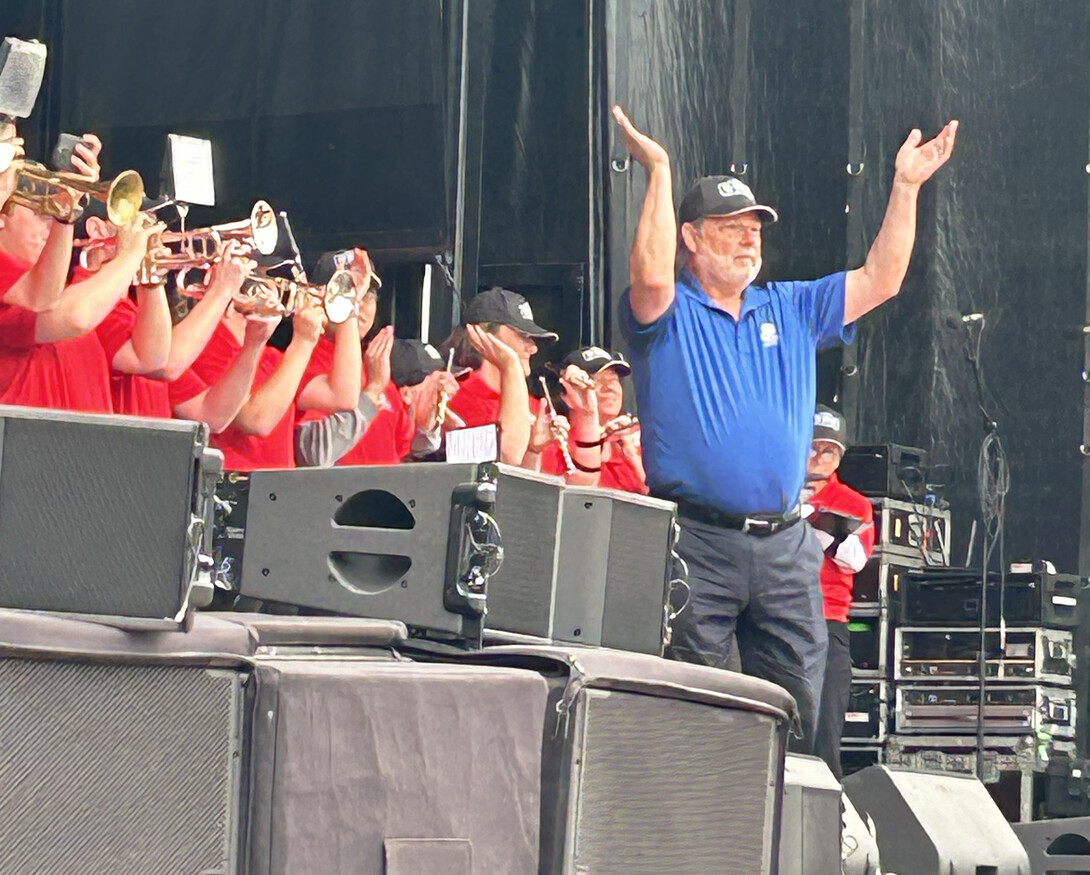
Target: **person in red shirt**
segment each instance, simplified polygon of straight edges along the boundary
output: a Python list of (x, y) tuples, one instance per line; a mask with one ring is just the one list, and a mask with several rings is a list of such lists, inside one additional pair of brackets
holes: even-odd
[[(224, 311), (255, 264), (246, 257), (249, 249), (232, 240), (209, 272), (204, 294), (177, 325), (171, 326), (171, 315), (162, 284), (135, 285), (135, 303), (128, 295), (118, 303), (96, 331), (111, 367), (111, 387), (115, 413), (163, 418), (175, 417), (205, 422), (213, 434), (219, 434), (231, 423), (247, 398), (264, 345), (276, 326), (265, 319), (247, 325), (241, 352), (219, 381), (209, 388), (190, 368), (209, 341)], [(81, 254), (81, 265), (88, 274), (96, 272), (116, 255), (118, 229), (99, 215), (87, 216), (84, 223), (87, 241)]]
[(530, 358), (538, 351), (538, 341), (557, 341), (558, 336), (535, 323), (531, 306), (522, 295), (499, 286), (476, 294), (465, 306), (462, 323), (439, 348), (445, 356), (453, 348), (455, 366), (473, 370), (461, 383), (460, 391), (449, 407), (456, 418), (447, 423), (451, 427), (476, 427), (495, 424), (499, 431), (499, 461), (538, 470), (541, 454), (559, 435), (565, 440), (567, 421), (550, 417), (547, 405), (530, 395), (526, 382), (531, 372)]
[[(292, 339), (284, 353), (268, 345), (263, 348), (250, 395), (230, 425), (213, 439), (212, 444), (224, 453), (226, 471), (250, 471), (268, 468), (291, 468), (295, 466), (293, 438), (295, 426), (295, 400), (312, 352), (322, 334), (324, 317), (320, 308), (309, 302), (294, 313), (292, 320)], [(193, 366), (194, 373), (208, 385), (214, 385), (224, 377), (242, 352), (250, 320), (233, 305), (227, 309), (212, 338)]]
[[(93, 275), (80, 271), (49, 308), (35, 313), (33, 344), (0, 350), (0, 403), (101, 413), (112, 412), (108, 362), (95, 330), (125, 293), (146, 252), (149, 239), (163, 228), (143, 213), (134, 222), (119, 233), (116, 256)], [(48, 244), (56, 232), (48, 229), (48, 223), (23, 206), (17, 206), (0, 219), (0, 250), (22, 264), (27, 277), (32, 277), (31, 261), (51, 257)], [(13, 304), (22, 282), (15, 281), (2, 301), (7, 306), (35, 312), (35, 302), (24, 298)]]
[[(640, 436), (638, 420), (623, 411), (624, 392), (620, 377), (631, 374), (631, 367), (622, 354), (594, 346), (574, 350), (561, 363), (561, 369), (579, 368), (593, 379), (597, 418), (597, 433), (582, 445), (573, 438), (568, 448), (575, 462), (588, 468), (576, 455), (579, 451), (600, 448), (599, 469), (589, 481), (570, 481), (643, 494), (647, 494), (639, 440)], [(549, 473), (566, 474), (565, 461), (558, 447), (554, 445), (547, 452), (541, 469)], [(574, 397), (570, 388), (562, 382), (563, 390), (561, 399), (566, 409)]]
[(848, 623), (855, 573), (863, 569), (874, 548), (873, 509), (869, 499), (839, 481), (836, 472), (845, 451), (845, 420), (839, 413), (821, 404), (815, 414), (813, 439), (803, 500), (810, 510), (807, 515), (825, 552), (820, 578), (829, 640), (828, 654), (815, 737), (815, 754), (824, 760), (839, 780), (842, 776), (840, 761), (840, 745), (850, 693), (852, 672)]

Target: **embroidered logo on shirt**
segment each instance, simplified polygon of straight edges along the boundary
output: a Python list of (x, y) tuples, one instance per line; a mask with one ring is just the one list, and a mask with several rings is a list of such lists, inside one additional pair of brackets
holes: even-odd
[(770, 322), (760, 324), (760, 336), (763, 347), (768, 348), (778, 346), (780, 338), (775, 324)]
[(731, 178), (718, 183), (717, 190), (721, 197), (728, 197), (736, 195), (743, 195), (751, 200), (755, 200), (750, 188), (739, 180)]

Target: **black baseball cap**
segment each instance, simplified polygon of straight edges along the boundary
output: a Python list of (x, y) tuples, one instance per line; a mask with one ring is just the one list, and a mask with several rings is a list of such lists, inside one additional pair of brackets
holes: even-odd
[(558, 339), (558, 335), (554, 332), (547, 331), (535, 322), (530, 304), (523, 296), (510, 290), (496, 286), (479, 293), (467, 302), (463, 311), (462, 323), (466, 325), (470, 324), (493, 323), (507, 325), (533, 338), (554, 341)]
[(628, 376), (631, 372), (631, 367), (622, 354), (596, 346), (588, 346), (573, 351), (564, 358), (558, 369), (561, 374), (567, 366), (573, 365), (580, 368), (591, 376), (608, 368), (614, 368), (620, 376)]
[(846, 421), (840, 413), (824, 405), (818, 405), (814, 418), (813, 441), (824, 441), (837, 444), (842, 450), (846, 450)]
[(758, 204), (750, 188), (739, 179), (729, 176), (706, 176), (696, 180), (685, 194), (678, 212), (678, 220), (680, 224), (695, 221), (706, 216), (728, 216), (752, 212), (757, 213), (762, 222), (771, 223), (778, 221), (778, 214), (771, 206)]
[[(437, 349), (430, 344), (414, 339), (395, 339), (390, 355), (391, 379), (398, 388), (419, 385), (429, 374), (445, 369), (446, 363)], [(452, 371), (456, 377), (461, 377), (472, 369), (457, 368)]]

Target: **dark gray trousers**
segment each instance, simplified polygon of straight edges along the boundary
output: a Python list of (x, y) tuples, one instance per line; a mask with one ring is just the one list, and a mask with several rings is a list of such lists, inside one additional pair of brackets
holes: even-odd
[(828, 654), (820, 703), (814, 753), (828, 764), (837, 780), (842, 780), (841, 755), (841, 743), (851, 692), (852, 669), (850, 647), (850, 635), (847, 622), (827, 621), (828, 639)]
[(759, 537), (681, 517), (681, 534), (676, 552), (688, 563), (690, 594), (689, 606), (674, 619), (671, 658), (722, 668), (731, 668), (739, 657), (742, 672), (779, 684), (795, 697), (802, 726), (802, 738), (791, 747), (801, 753), (812, 752), (826, 658), (827, 636), (819, 578), (823, 552), (811, 528), (802, 522), (769, 537)]

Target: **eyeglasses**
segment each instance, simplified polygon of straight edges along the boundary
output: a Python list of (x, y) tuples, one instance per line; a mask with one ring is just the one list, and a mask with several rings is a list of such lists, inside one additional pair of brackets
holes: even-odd
[(838, 458), (842, 455), (840, 448), (832, 445), (825, 445), (812, 447), (810, 453), (811, 457), (817, 458), (824, 457), (833, 457)]

